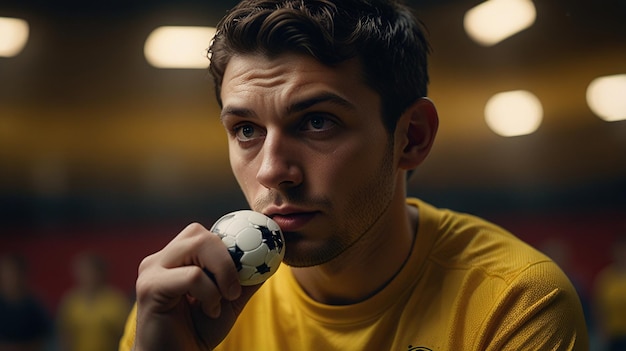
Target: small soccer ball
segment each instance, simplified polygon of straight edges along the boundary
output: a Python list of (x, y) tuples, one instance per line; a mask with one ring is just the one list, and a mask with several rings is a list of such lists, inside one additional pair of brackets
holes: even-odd
[(244, 285), (253, 285), (260, 284), (276, 272), (284, 256), (284, 238), (281, 230), (275, 221), (261, 213), (249, 210), (240, 210), (224, 215), (213, 224), (210, 231), (219, 236), (227, 248), (238, 270), (240, 283)]

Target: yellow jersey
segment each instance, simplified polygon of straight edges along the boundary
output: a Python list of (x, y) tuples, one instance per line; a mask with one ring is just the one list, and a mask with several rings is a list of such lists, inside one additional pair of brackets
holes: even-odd
[[(566, 276), (553, 261), (503, 229), (474, 216), (436, 208), (420, 200), (408, 198), (407, 203), (419, 209), (418, 233), (408, 261), (388, 285), (375, 295), (360, 303), (343, 306), (332, 306), (316, 302), (303, 291), (286, 265), (282, 265), (277, 272), (249, 301), (230, 332), (216, 350), (255, 350), (332, 351), (357, 350), (361, 351), (492, 350), (588, 350), (588, 338), (581, 305), (575, 290)], [(131, 349), (134, 332), (134, 314), (127, 323), (127, 332), (121, 343), (121, 350)], [(364, 271), (376, 262), (363, 263)]]

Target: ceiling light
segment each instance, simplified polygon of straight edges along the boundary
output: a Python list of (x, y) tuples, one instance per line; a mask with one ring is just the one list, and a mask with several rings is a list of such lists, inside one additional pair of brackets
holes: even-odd
[(464, 17), (464, 27), (467, 33), (473, 40), (482, 45), (487, 46), (494, 45), (503, 40), (531, 26), (534, 22), (536, 18), (536, 10), (534, 4), (529, 0), (488, 0), (467, 11)]
[(591, 110), (602, 119), (606, 121), (611, 121), (626, 120), (626, 74), (620, 74), (609, 76), (599, 77), (593, 80), (589, 85), (587, 89), (586, 96), (587, 102)]
[(488, 125), (496, 134), (507, 137), (518, 136), (530, 134), (536, 131), (541, 123), (543, 116), (543, 111), (541, 103), (537, 97), (528, 91), (520, 90), (515, 91), (509, 91), (496, 94), (489, 99), (485, 107), (485, 119)]
[(157, 68), (207, 68), (209, 64), (207, 56), (207, 49), (215, 33), (215, 28), (209, 27), (175, 26), (161, 26), (152, 31), (146, 40), (144, 47), (144, 54), (148, 63)]
[(27, 22), (22, 19), (14, 18), (0, 17), (0, 57), (12, 57), (18, 55), (23, 49), (27, 43), (29, 32), (29, 27)]

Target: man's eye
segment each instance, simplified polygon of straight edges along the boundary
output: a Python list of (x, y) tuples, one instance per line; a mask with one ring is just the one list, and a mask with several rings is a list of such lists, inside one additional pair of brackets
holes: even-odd
[(259, 137), (263, 135), (262, 134), (258, 127), (255, 126), (250, 124), (245, 124), (247, 125), (242, 125), (235, 128), (235, 135), (239, 141), (248, 141)]
[(335, 126), (335, 122), (328, 118), (323, 116), (312, 116), (305, 122), (302, 129), (304, 130), (317, 131), (322, 131), (327, 130)]

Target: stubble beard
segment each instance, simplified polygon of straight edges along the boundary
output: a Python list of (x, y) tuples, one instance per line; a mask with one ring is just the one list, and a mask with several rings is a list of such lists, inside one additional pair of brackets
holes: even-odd
[[(394, 195), (395, 183), (393, 168), (393, 143), (389, 141), (387, 147), (387, 151), (380, 163), (379, 172), (372, 172), (369, 179), (349, 197), (346, 213), (340, 218), (334, 217), (331, 222), (338, 224), (325, 235), (328, 239), (321, 245), (307, 245), (298, 241), (302, 240), (302, 235), (298, 233), (286, 233), (286, 251), (283, 263), (293, 267), (310, 267), (329, 263), (352, 248), (367, 246), (367, 243), (376, 240), (371, 238), (373, 229), (387, 211)], [(323, 205), (326, 212), (335, 214), (331, 201), (325, 199), (305, 200), (303, 195), (293, 195), (294, 204), (312, 204)], [(289, 246), (291, 240), (294, 250), (290, 251)], [(303, 201), (297, 203), (298, 199)]]

